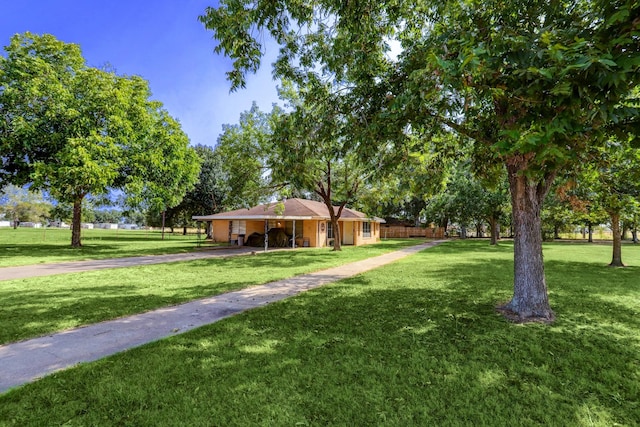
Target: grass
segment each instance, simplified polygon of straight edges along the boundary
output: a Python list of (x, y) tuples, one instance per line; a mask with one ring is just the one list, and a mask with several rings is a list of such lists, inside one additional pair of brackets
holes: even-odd
[(559, 317), (554, 325), (513, 325), (494, 312), (495, 303), (511, 297), (512, 245), (489, 246), (484, 242), (452, 242), (423, 252), (383, 268), (230, 318), (224, 321), (44, 378), (0, 396), (0, 425), (182, 425), (199, 426), (222, 425), (390, 425), (486, 425), (499, 426), (538, 425), (631, 426), (640, 424), (640, 284), (640, 246), (624, 247), (627, 269), (607, 269), (609, 253), (604, 246), (549, 244), (544, 248), (551, 303)]
[(198, 241), (197, 236), (165, 233), (165, 240), (161, 240), (161, 233), (157, 231), (82, 229), (82, 248), (74, 249), (70, 247), (71, 231), (67, 229), (58, 229), (0, 228), (0, 267), (92, 259), (98, 259), (186, 252), (192, 251), (196, 248)]
[(21, 340), (57, 331), (132, 314), (243, 288), (375, 256), (389, 251), (420, 242), (416, 240), (397, 239), (359, 247), (346, 247), (339, 254), (328, 249), (304, 249), (293, 251), (277, 251), (250, 256), (204, 259), (181, 262), (49, 276), (0, 282), (0, 344)]

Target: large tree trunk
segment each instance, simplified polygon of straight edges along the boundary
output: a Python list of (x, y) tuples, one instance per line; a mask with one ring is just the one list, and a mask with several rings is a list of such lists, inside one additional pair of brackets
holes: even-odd
[(443, 218), (440, 224), (443, 230), (443, 237), (448, 238), (449, 236), (447, 229), (448, 231), (448, 225), (449, 219), (447, 218)]
[(338, 218), (334, 216), (333, 215), (331, 219), (334, 237), (333, 247), (333, 251), (341, 251), (341, 234), (338, 222)]
[(611, 222), (611, 226), (613, 237), (613, 251), (612, 260), (609, 266), (616, 267), (624, 267), (624, 264), (622, 262), (622, 237), (620, 223), (620, 216), (619, 212), (610, 212)]
[(333, 251), (341, 251), (341, 235), (338, 222), (344, 208), (346, 201), (341, 204), (336, 213), (334, 209), (331, 198), (331, 167), (330, 163), (327, 163), (327, 181), (326, 185), (321, 181), (317, 183), (317, 187), (315, 191), (322, 199), (329, 212), (334, 236)]
[(82, 198), (79, 198), (74, 201), (73, 206), (72, 230), (71, 245), (74, 248), (79, 248), (82, 246), (81, 241), (81, 224), (82, 202)]
[(166, 210), (164, 210), (162, 211), (161, 224), (162, 229), (161, 236), (161, 240), (164, 240), (165, 236), (165, 224), (166, 214)]
[(593, 230), (592, 225), (590, 222), (588, 225), (588, 241), (589, 243), (593, 243)]
[(492, 215), (489, 219), (491, 231), (491, 245), (497, 245), (497, 242), (499, 238), (499, 227), (498, 222), (495, 215)]
[(527, 177), (525, 173), (527, 165), (526, 156), (514, 156), (508, 160), (507, 166), (512, 203), (514, 239), (514, 294), (511, 300), (499, 309), (510, 319), (521, 322), (534, 321), (552, 322), (555, 317), (549, 305), (544, 269), (542, 247), (541, 213), (542, 203), (553, 179), (552, 175), (543, 180), (536, 182)]

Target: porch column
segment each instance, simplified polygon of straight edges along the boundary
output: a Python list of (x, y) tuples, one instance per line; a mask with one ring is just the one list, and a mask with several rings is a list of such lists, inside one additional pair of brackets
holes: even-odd
[(292, 244), (292, 248), (295, 249), (296, 245), (296, 221), (294, 218), (293, 223), (293, 235)]
[(267, 252), (268, 246), (268, 220), (265, 220), (264, 227), (265, 232), (264, 235), (264, 251)]

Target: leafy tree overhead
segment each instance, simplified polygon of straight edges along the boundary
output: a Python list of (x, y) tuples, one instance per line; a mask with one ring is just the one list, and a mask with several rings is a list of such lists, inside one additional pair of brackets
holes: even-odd
[(179, 124), (164, 111), (160, 103), (149, 100), (150, 94), (148, 83), (139, 77), (128, 77), (86, 66), (78, 46), (61, 42), (49, 35), (39, 36), (27, 33), (14, 36), (6, 48), (7, 57), (0, 57), (0, 142), (3, 154), (0, 178), (5, 182), (23, 183), (32, 181), (34, 188), (45, 189), (60, 202), (73, 204), (71, 246), (81, 247), (80, 232), (82, 201), (89, 195), (100, 196), (115, 188), (120, 188), (130, 195), (130, 200), (138, 202), (144, 199), (153, 204), (175, 205), (197, 177), (198, 163)]
[[(284, 0), (257, 2), (246, 0), (222, 0), (218, 8), (208, 8), (201, 19), (221, 43), (215, 49), (234, 58), (234, 69), (228, 74), (233, 88), (243, 87), (245, 73), (255, 71), (260, 64), (265, 31), (280, 45), (280, 55), (274, 66), (274, 75), (297, 81), (300, 86), (331, 80), (335, 89), (352, 94), (353, 110), (361, 112), (362, 124), (385, 139), (398, 135), (454, 131), (473, 142), (474, 159), (490, 164), (501, 164), (506, 169), (510, 188), (515, 242), (513, 298), (501, 308), (504, 314), (517, 321), (552, 321), (555, 316), (549, 304), (543, 263), (540, 213), (543, 201), (557, 173), (581, 161), (585, 146), (603, 144), (603, 130), (614, 121), (620, 133), (637, 124), (637, 105), (628, 100), (640, 77), (639, 4), (636, 0), (487, 1), (459, 0), (398, 2), (394, 0), (355, 2), (320, 0), (312, 3)], [(403, 49), (397, 59), (389, 53), (390, 41), (398, 41)], [(373, 138), (369, 141), (373, 147), (381, 140)], [(353, 128), (360, 134), (364, 127)]]

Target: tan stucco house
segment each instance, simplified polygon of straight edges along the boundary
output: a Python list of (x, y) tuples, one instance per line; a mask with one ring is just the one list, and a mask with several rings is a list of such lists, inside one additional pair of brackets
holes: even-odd
[[(246, 209), (241, 209), (205, 216), (194, 216), (193, 219), (211, 223), (212, 238), (216, 242), (228, 242), (232, 244), (262, 246), (265, 234), (269, 236), (267, 240), (272, 241), (272, 235), (279, 235), (281, 242), (286, 240), (286, 246), (301, 247), (324, 247), (333, 245), (333, 240), (337, 234), (333, 232), (328, 209), (324, 203), (310, 200), (294, 198)], [(385, 220), (374, 217), (369, 217), (365, 214), (345, 207), (338, 222), (343, 245), (360, 245), (374, 243), (380, 240), (380, 225)], [(334, 206), (336, 213), (338, 208)]]

